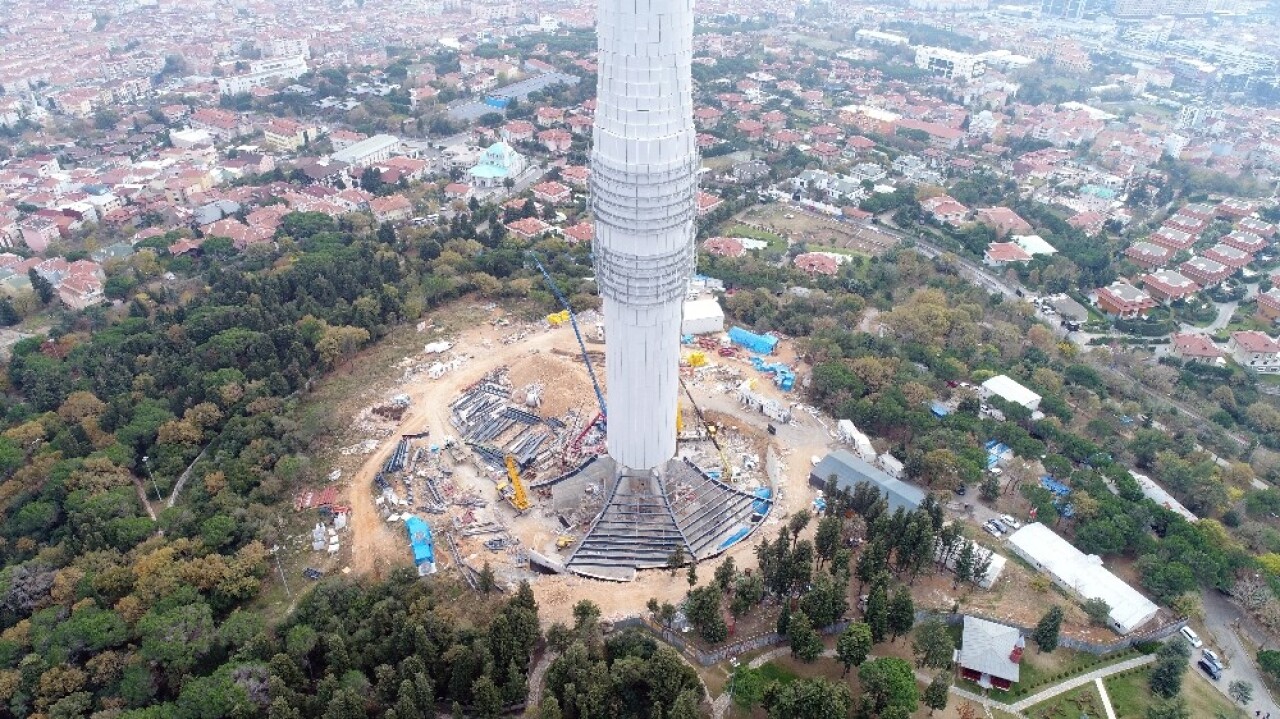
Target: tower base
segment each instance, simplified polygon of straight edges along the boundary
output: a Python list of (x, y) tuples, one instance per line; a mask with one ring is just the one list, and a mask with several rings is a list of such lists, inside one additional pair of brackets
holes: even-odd
[(612, 463), (613, 482), (606, 485), (607, 500), (586, 534), (572, 550), (565, 565), (568, 570), (584, 576), (613, 581), (629, 581), (642, 569), (666, 568), (670, 557), (679, 548), (685, 560), (701, 561), (718, 555), (749, 536), (768, 513), (771, 503), (708, 476), (687, 460), (672, 459), (656, 470), (636, 471), (619, 466), (610, 459), (596, 460)]

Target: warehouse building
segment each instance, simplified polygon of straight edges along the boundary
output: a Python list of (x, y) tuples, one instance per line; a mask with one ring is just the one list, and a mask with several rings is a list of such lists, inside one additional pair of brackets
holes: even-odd
[(983, 382), (980, 389), (980, 395), (984, 400), (992, 396), (998, 396), (1014, 404), (1022, 406), (1031, 411), (1037, 411), (1042, 397), (1006, 375), (997, 375)]
[(1086, 555), (1041, 523), (1031, 523), (1009, 536), (1008, 543), (1011, 551), (1048, 576), (1059, 586), (1081, 600), (1098, 598), (1105, 601), (1110, 608), (1109, 623), (1114, 630), (1123, 635), (1129, 634), (1155, 617), (1158, 611), (1158, 606), (1102, 566), (1102, 560), (1095, 555)]
[(811, 485), (818, 488), (825, 487), (828, 477), (835, 475), (838, 488), (851, 490), (860, 483), (866, 483), (878, 489), (886, 495), (890, 513), (900, 508), (907, 512), (914, 511), (924, 501), (925, 493), (922, 489), (897, 479), (845, 450), (836, 450), (829, 454), (815, 465), (810, 475)]

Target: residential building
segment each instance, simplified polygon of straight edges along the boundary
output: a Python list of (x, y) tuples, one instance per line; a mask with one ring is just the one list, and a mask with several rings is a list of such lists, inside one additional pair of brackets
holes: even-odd
[(1002, 237), (1006, 235), (1027, 235), (1032, 234), (1033, 230), (1032, 226), (1011, 209), (1004, 207), (992, 207), (977, 209), (974, 214), (975, 221), (991, 227), (995, 230), (998, 237)]
[(1096, 291), (1095, 304), (1106, 314), (1125, 319), (1145, 316), (1149, 311), (1157, 306), (1156, 301), (1143, 291), (1122, 280), (1118, 280), (1105, 288), (1101, 288)]
[(1280, 288), (1273, 287), (1266, 292), (1259, 293), (1257, 296), (1257, 313), (1260, 318), (1272, 321), (1276, 323), (1280, 323)]
[(936, 73), (948, 78), (974, 78), (983, 75), (986, 69), (985, 60), (979, 56), (938, 47), (921, 46), (916, 49), (915, 63), (917, 67)]
[(1170, 248), (1176, 252), (1190, 249), (1198, 239), (1198, 236), (1167, 226), (1163, 226), (1149, 237), (1149, 241), (1158, 245)]
[(1126, 249), (1125, 254), (1130, 260), (1147, 269), (1152, 269), (1163, 266), (1175, 255), (1174, 251), (1166, 247), (1147, 242), (1137, 242)]
[(1226, 244), (1220, 243), (1202, 252), (1204, 257), (1214, 260), (1234, 269), (1241, 269), (1247, 266), (1253, 259), (1253, 255)]
[(570, 189), (564, 185), (554, 181), (547, 181), (534, 186), (533, 188), (534, 198), (539, 202), (554, 205), (564, 204), (570, 201), (572, 195)]
[(1234, 269), (1214, 260), (1203, 257), (1197, 256), (1181, 264), (1179, 268), (1180, 272), (1198, 283), (1203, 287), (1212, 287), (1222, 282), (1233, 274)]
[(412, 203), (404, 196), (400, 194), (393, 194), (389, 196), (370, 199), (367, 204), (370, 211), (377, 222), (397, 222), (409, 219), (413, 211)]
[(728, 237), (710, 237), (703, 244), (703, 249), (708, 253), (714, 255), (734, 258), (739, 257), (745, 254), (746, 250), (743, 242), (736, 238)]
[(250, 62), (249, 73), (221, 78), (217, 81), (219, 95), (231, 95), (249, 92), (255, 88), (262, 87), (287, 79), (295, 79), (305, 74), (308, 70), (306, 59), (303, 55), (269, 58)]
[(956, 225), (961, 224), (968, 218), (969, 208), (948, 195), (940, 195), (925, 199), (920, 203), (922, 209), (940, 223)]
[(1189, 363), (1212, 363), (1223, 357), (1224, 353), (1207, 335), (1195, 333), (1177, 333), (1172, 336), (1172, 354)]
[(1143, 289), (1155, 299), (1166, 304), (1170, 302), (1187, 298), (1194, 295), (1200, 291), (1200, 287), (1192, 280), (1173, 270), (1164, 269), (1156, 271), (1141, 278)]
[(1014, 242), (1007, 243), (990, 243), (984, 251), (984, 264), (994, 268), (1001, 268), (1011, 263), (1029, 262), (1033, 257)]
[(49, 218), (37, 215), (28, 218), (18, 223), (18, 227), (23, 243), (35, 252), (44, 252), (50, 244), (60, 237), (60, 232), (57, 224)]
[(1030, 255), (1035, 256), (1043, 255), (1050, 256), (1057, 254), (1057, 250), (1040, 236), (1032, 234), (1033, 235), (1015, 235), (1010, 239)]
[(1238, 364), (1261, 373), (1280, 373), (1280, 343), (1263, 332), (1249, 330), (1233, 332), (1227, 344), (1227, 350)]
[(296, 151), (306, 144), (315, 140), (319, 133), (317, 128), (286, 118), (274, 118), (267, 123), (264, 129), (264, 142), (274, 149), (281, 151)]
[(794, 258), (793, 263), (796, 267), (812, 276), (820, 275), (833, 276), (838, 272), (840, 262), (828, 253), (817, 252), (801, 253)]
[(1258, 235), (1248, 232), (1240, 230), (1236, 230), (1221, 238), (1222, 244), (1232, 247), (1250, 255), (1253, 255), (1266, 249), (1270, 245), (1269, 241)]
[(979, 618), (966, 615), (963, 619), (963, 627), (960, 650), (956, 650), (955, 659), (961, 676), (986, 689), (996, 689), (1007, 691), (1020, 679), (1020, 663), (1025, 647), (1025, 640), (1019, 629)]
[(533, 240), (539, 238), (554, 228), (536, 217), (527, 217), (506, 224), (507, 229), (514, 235), (523, 240)]

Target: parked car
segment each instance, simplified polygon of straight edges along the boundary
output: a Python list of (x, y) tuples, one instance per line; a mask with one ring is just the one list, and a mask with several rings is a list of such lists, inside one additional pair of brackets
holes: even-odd
[(993, 521), (990, 520), (983, 524), (983, 529), (993, 536), (998, 538), (1002, 536), (1003, 532)]
[(1219, 667), (1223, 666), (1221, 661), (1214, 651), (1205, 647), (1202, 651), (1202, 658)]
[(1222, 671), (1221, 667), (1202, 658), (1198, 663), (1198, 666), (1212, 679), (1215, 681), (1221, 679)]
[(1200, 648), (1203, 646), (1203, 642), (1198, 636), (1196, 632), (1189, 627), (1185, 626), (1180, 629), (1180, 632), (1185, 639), (1190, 643), (1193, 648)]
[(1009, 515), (1005, 514), (1000, 516), (1001, 522), (1012, 530), (1017, 530), (1023, 525), (1019, 522)]
[(953, 490), (956, 494), (960, 496), (964, 496), (967, 492), (967, 488), (965, 484), (960, 484)]

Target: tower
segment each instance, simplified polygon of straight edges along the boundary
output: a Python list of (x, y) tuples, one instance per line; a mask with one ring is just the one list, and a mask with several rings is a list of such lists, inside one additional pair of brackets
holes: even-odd
[(608, 443), (610, 456), (625, 469), (643, 471), (658, 468), (675, 456), (679, 342), (682, 303), (692, 269), (697, 167), (696, 138), (691, 110), (692, 0), (600, 0), (598, 30), (598, 86), (591, 165), (591, 207), (596, 221), (594, 255), (597, 285), (603, 300), (608, 391)]

